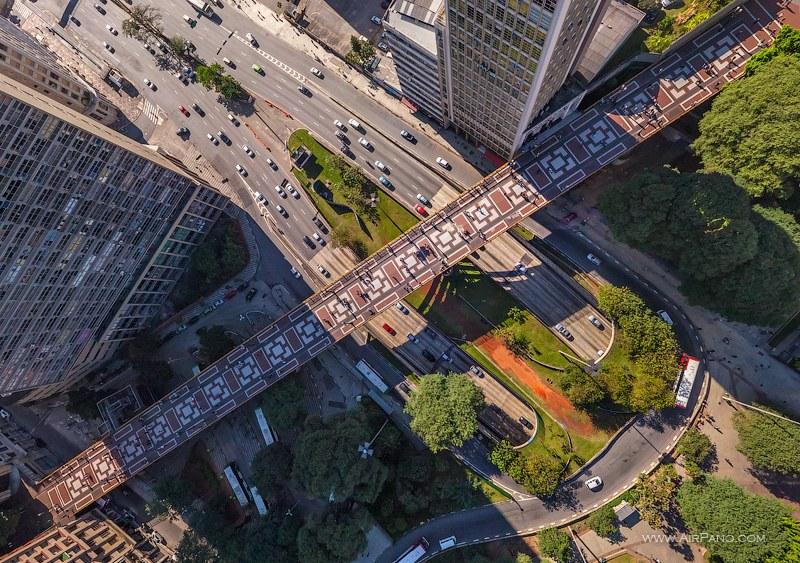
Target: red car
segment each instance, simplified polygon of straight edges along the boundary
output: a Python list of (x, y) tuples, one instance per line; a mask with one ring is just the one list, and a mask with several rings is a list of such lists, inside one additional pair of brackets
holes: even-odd
[(424, 217), (428, 216), (428, 213), (426, 209), (421, 205), (416, 205), (415, 209), (420, 215)]
[(560, 220), (564, 224), (568, 224), (577, 218), (577, 214), (574, 212), (572, 212), (567, 215)]
[(385, 330), (390, 334), (394, 336), (396, 333), (395, 329), (388, 324), (386, 323), (385, 322), (382, 326), (384, 330)]
[(178, 109), (187, 117), (191, 116), (190, 115), (190, 112), (183, 106), (181, 104)]

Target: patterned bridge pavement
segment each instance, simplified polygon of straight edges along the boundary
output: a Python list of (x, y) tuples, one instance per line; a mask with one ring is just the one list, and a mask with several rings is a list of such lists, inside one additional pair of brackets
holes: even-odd
[(752, 0), (730, 15), (724, 22), (647, 69), (522, 157), (498, 170), (444, 208), (341, 277), (199, 374), (43, 479), (38, 485), (37, 497), (61, 523), (119, 485), (341, 339), (377, 313), (389, 307), (484, 244), (580, 182), (713, 95), (727, 82), (739, 77), (749, 56), (771, 42), (782, 21), (797, 26), (796, 13), (769, 0)]

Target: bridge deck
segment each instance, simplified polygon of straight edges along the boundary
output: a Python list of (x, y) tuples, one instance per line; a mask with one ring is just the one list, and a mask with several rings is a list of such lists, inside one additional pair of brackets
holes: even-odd
[(749, 56), (770, 42), (784, 16), (795, 26), (795, 12), (784, 12), (773, 0), (751, 0), (721, 24), (653, 65), (518, 160), (498, 170), (449, 205), (286, 314), (213, 365), (46, 477), (39, 485), (38, 499), (47, 506), (57, 521), (67, 520), (102, 496), (341, 339), (371, 317), (390, 306), (484, 244), (580, 182), (716, 93), (723, 84), (739, 77)]

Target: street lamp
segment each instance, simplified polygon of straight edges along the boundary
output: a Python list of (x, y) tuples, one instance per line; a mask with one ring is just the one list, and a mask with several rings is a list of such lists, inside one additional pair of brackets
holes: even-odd
[(362, 459), (366, 459), (370, 457), (374, 454), (374, 450), (372, 447), (372, 445), (389, 421), (388, 417), (381, 427), (372, 439), (368, 442), (362, 443), (364, 444), (359, 444), (358, 449)]

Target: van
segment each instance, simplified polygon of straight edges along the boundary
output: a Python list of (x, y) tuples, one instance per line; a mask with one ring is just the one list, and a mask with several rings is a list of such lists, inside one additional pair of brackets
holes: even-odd
[(351, 117), (348, 121), (349, 125), (356, 129), (360, 130), (361, 128), (361, 123), (356, 120), (352, 118)]
[(454, 547), (456, 544), (456, 536), (451, 536), (446, 538), (439, 540), (440, 549), (443, 551), (450, 548)]
[(673, 326), (673, 321), (669, 315), (665, 310), (657, 310), (657, 315), (666, 323), (670, 326)]

